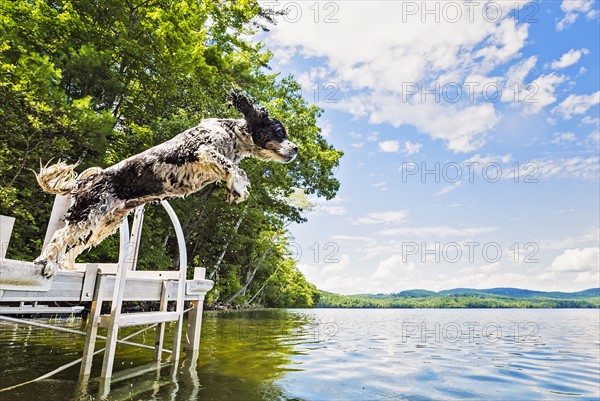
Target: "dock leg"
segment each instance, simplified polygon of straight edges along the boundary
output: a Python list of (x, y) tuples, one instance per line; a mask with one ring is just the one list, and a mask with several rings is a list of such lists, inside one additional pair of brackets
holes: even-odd
[(95, 290), (94, 298), (92, 303), (87, 332), (83, 353), (82, 362), (80, 370), (80, 379), (90, 375), (98, 328), (98, 323), (101, 311), (106, 277), (105, 275), (98, 275), (98, 283)]
[[(160, 362), (162, 358), (162, 354), (163, 348), (166, 323), (160, 323), (157, 329), (157, 335), (155, 345), (154, 361)], [(160, 311), (165, 312), (168, 310), (168, 298), (171, 291), (171, 282), (166, 282), (166, 281), (162, 283), (162, 288), (160, 304)]]
[(118, 336), (121, 312), (124, 295), (127, 271), (132, 263), (130, 256), (131, 249), (127, 248), (125, 243), (128, 236), (128, 223), (126, 218), (121, 224), (120, 229), (121, 239), (125, 238), (122, 242), (120, 258), (115, 278), (115, 286), (111, 304), (111, 310), (108, 327), (105, 352), (103, 362), (100, 379), (101, 391), (101, 395), (109, 391)]
[[(200, 295), (196, 301), (191, 301), (195, 308), (190, 311), (188, 319), (188, 326), (186, 334), (186, 343), (185, 347), (186, 351), (198, 351), (200, 347), (200, 338), (201, 334), (202, 318), (204, 295)], [(194, 272), (194, 279), (204, 279), (205, 277), (206, 269), (197, 267)]]

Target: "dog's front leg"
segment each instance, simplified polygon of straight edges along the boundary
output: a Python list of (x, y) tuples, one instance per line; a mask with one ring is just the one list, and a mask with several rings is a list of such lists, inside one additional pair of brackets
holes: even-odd
[(230, 193), (228, 199), (229, 203), (240, 203), (247, 199), (249, 195), (248, 189), (250, 185), (246, 173), (228, 158), (224, 156), (212, 147), (203, 144), (196, 153), (200, 163), (208, 164), (204, 170), (216, 170), (220, 176), (221, 179), (225, 180)]

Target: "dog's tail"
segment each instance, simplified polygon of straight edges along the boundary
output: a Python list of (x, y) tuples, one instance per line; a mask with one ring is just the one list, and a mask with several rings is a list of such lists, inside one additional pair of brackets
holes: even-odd
[(56, 164), (49, 166), (48, 165), (42, 166), (40, 161), (40, 172), (35, 174), (38, 183), (45, 192), (52, 194), (68, 195), (68, 194), (72, 193), (77, 186), (77, 181), (78, 181), (99, 173), (103, 170), (99, 168), (90, 168), (78, 175), (74, 170), (80, 164), (78, 163), (71, 165), (67, 164), (60, 159)]

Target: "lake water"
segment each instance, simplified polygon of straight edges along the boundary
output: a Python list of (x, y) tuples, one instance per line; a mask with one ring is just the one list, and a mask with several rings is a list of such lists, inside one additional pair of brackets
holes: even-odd
[[(451, 310), (355, 309), (315, 309), (311, 310), (262, 310), (219, 312), (205, 312), (201, 348), (197, 360), (185, 355), (174, 380), (169, 368), (113, 383), (107, 400), (451, 400), (598, 400), (600, 396), (600, 310), (455, 309)], [(0, 387), (4, 388), (39, 376), (80, 357), (84, 339), (76, 335), (0, 322)], [(0, 394), (0, 400), (98, 400), (98, 382), (94, 379), (84, 386), (77, 382), (78, 365), (49, 379), (34, 383)], [(117, 348), (116, 374), (151, 363), (152, 351), (122, 345)], [(62, 325), (82, 330), (86, 325), (80, 321), (68, 322), (62, 321)], [(94, 361), (93, 376), (98, 376), (102, 359), (99, 355)], [(153, 333), (135, 339), (152, 345)]]

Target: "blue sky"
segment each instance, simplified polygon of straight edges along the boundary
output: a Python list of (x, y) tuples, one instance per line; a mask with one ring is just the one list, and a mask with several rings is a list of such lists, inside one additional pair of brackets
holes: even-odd
[(289, 10), (288, 16), (259, 38), (275, 53), (273, 71), (294, 75), (302, 85), (306, 99), (326, 110), (319, 123), (327, 140), (346, 153), (336, 174), (342, 185), (337, 198), (327, 202), (316, 198), (307, 223), (291, 227), (297, 244), (300, 270), (321, 289), (342, 293), (393, 292), (411, 288), (438, 290), (459, 287), (484, 288), (506, 286), (546, 290), (571, 291), (600, 286), (599, 247), (599, 62), (600, 56), (599, 3), (593, 0), (532, 2), (518, 1), (441, 2), (383, 1), (262, 2), (263, 6)]

